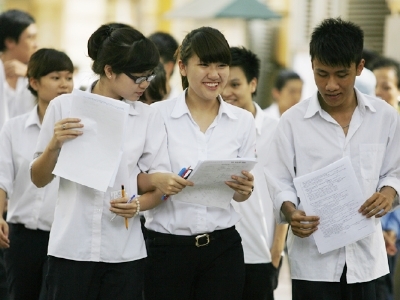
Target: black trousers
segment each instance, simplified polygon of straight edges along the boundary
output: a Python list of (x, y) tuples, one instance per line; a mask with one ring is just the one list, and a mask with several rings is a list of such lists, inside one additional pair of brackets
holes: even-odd
[(351, 284), (347, 284), (346, 276), (347, 269), (345, 265), (340, 281), (341, 282), (318, 282), (299, 280), (292, 280), (292, 299), (295, 300), (376, 300), (375, 284), (375, 280), (367, 282)]
[(259, 264), (245, 264), (245, 282), (242, 300), (274, 300), (274, 291), (277, 287), (278, 283), (279, 272), (282, 262), (282, 258), (279, 265), (277, 269), (271, 263)]
[(233, 227), (228, 229), (215, 231), (209, 235), (209, 244), (206, 237), (199, 238), (199, 244), (204, 246), (196, 247), (196, 236), (180, 236), (158, 233), (147, 230), (147, 241), (148, 256), (146, 260), (144, 296), (146, 300), (187, 300), (191, 299), (212, 300), (240, 300), (242, 296), (245, 273), (243, 250), (239, 233)]
[(48, 293), (48, 300), (98, 300), (125, 300), (123, 299), (137, 300), (142, 299), (144, 263), (144, 259), (122, 263), (110, 263), (98, 262), (76, 261), (49, 256), (49, 268), (47, 277)]
[(20, 224), (9, 224), (9, 231), (10, 247), (4, 250), (4, 259), (7, 277), (8, 288), (10, 299), (37, 300), (41, 292), (45, 269), (44, 268), (47, 262), (47, 252), (49, 236), (49, 232), (47, 231), (26, 229), (24, 225)]

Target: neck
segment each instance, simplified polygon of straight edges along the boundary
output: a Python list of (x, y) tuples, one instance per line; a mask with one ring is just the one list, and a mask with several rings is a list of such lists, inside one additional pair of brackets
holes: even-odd
[(193, 111), (214, 112), (218, 112), (219, 106), (219, 101), (216, 97), (214, 100), (205, 100), (198, 97), (197, 96), (190, 88), (187, 89), (185, 97), (186, 103), (191, 113), (193, 109)]
[(100, 77), (100, 78), (96, 83), (92, 90), (92, 93), (95, 94), (111, 98), (119, 100), (122, 100), (120, 96), (116, 95), (110, 88), (108, 79), (103, 77)]
[(247, 107), (245, 109), (252, 113), (253, 117), (257, 117), (256, 116), (257, 111), (254, 103), (253, 102), (252, 100)]
[(42, 101), (40, 99), (36, 100), (38, 101), (38, 108), (37, 110), (39, 118), (40, 124), (42, 124), (43, 119), (49, 103)]

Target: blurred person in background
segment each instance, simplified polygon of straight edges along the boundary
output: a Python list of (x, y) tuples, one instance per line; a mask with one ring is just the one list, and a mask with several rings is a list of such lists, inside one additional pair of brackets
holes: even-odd
[(160, 60), (164, 67), (166, 75), (166, 84), (167, 92), (163, 99), (174, 98), (179, 95), (182, 90), (180, 87), (171, 84), (171, 78), (175, 69), (176, 61), (175, 53), (179, 45), (175, 38), (171, 34), (164, 32), (155, 32), (149, 36), (149, 39), (154, 42), (159, 51), (160, 55)]
[(0, 84), (3, 85), (4, 92), (0, 100), (0, 109), (6, 114), (4, 121), (10, 118), (30, 111), (35, 105), (35, 97), (28, 91), (28, 80), (26, 76), (27, 72), (27, 64), (31, 56), (37, 49), (37, 29), (34, 18), (28, 13), (18, 10), (9, 10), (0, 14), (0, 73), (0, 77), (3, 81)]
[(275, 80), (274, 86), (272, 90), (272, 95), (274, 102), (268, 107), (264, 111), (267, 116), (277, 119), (279, 119), (284, 112), (291, 107), (299, 102), (301, 98), (302, 92), (303, 82), (300, 76), (295, 72), (291, 70), (281, 70), (278, 74)]
[(375, 76), (371, 70), (371, 66), (373, 62), (378, 56), (379, 55), (375, 52), (364, 48), (362, 54), (362, 58), (363, 58), (365, 62), (364, 67), (360, 75), (356, 77), (355, 86), (359, 91), (363, 93), (371, 96), (375, 96), (376, 77)]
[(252, 52), (244, 48), (230, 47), (232, 59), (228, 81), (221, 95), (226, 102), (244, 109), (253, 114), (256, 126), (256, 150), (258, 162), (252, 171), (255, 179), (254, 190), (249, 199), (243, 203), (233, 203), (236, 210), (242, 217), (237, 226), (237, 230), (241, 234), (245, 263), (245, 282), (242, 300), (274, 300), (274, 291), (277, 286), (282, 254), (284, 248), (288, 224), (276, 224), (273, 212), (273, 204), (268, 191), (264, 174), (264, 166), (268, 157), (267, 153), (278, 121), (265, 115), (259, 105), (253, 101), (257, 88), (260, 69), (260, 59)]
[(155, 102), (160, 101), (164, 99), (167, 93), (166, 82), (166, 73), (163, 64), (160, 62), (156, 68), (154, 69), (154, 73), (156, 76), (150, 83), (148, 88), (144, 91), (143, 95), (141, 96), (139, 100), (149, 105)]
[(59, 179), (55, 178), (52, 183), (42, 189), (37, 188), (31, 181), (29, 166), (33, 156), (44, 116), (49, 103), (56, 97), (65, 93), (71, 93), (73, 86), (73, 63), (65, 53), (52, 49), (40, 49), (31, 56), (27, 71), (29, 82), (29, 90), (37, 100), (37, 105), (28, 113), (9, 119), (0, 133), (0, 213), (4, 212), (6, 202), (8, 202), (7, 223), (0, 217), (0, 247), (5, 248), (4, 256), (10, 299), (16, 299), (37, 300), (42, 291), (41, 299), (45, 299), (45, 289), (44, 280), (47, 269), (47, 250), (50, 230), (54, 215), (54, 210), (56, 203)]
[(392, 106), (397, 110), (399, 110), (400, 90), (400, 64), (395, 60), (390, 58), (384, 57), (379, 57), (372, 62), (371, 69), (376, 78), (376, 85), (375, 90), (376, 96), (382, 99)]

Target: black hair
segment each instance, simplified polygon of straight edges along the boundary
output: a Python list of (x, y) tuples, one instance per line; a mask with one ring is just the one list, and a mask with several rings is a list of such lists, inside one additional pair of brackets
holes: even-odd
[[(43, 48), (36, 51), (31, 57), (28, 63), (27, 72), (27, 78), (33, 78), (38, 80), (42, 77), (52, 72), (63, 71), (68, 71), (73, 73), (74, 67), (72, 62), (68, 55), (63, 52), (53, 49)], [(29, 82), (28, 88), (32, 94), (36, 97), (38, 96), (37, 91), (33, 89)]]
[(176, 62), (176, 60), (174, 56), (176, 51), (177, 50), (179, 45), (178, 43), (173, 36), (168, 33), (164, 32), (155, 32), (149, 36), (149, 38), (156, 46), (159, 52), (161, 58), (164, 63), (169, 62)]
[[(260, 64), (261, 64), (260, 60), (255, 53), (243, 47), (232, 47), (230, 48), (232, 59), (230, 66), (233, 67), (240, 67), (245, 75), (248, 84), (249, 82), (255, 78), (258, 80), (260, 72)], [(252, 95), (256, 95), (256, 89)]]
[(362, 29), (357, 25), (348, 21), (344, 21), (340, 18), (331, 18), (323, 20), (314, 30), (311, 37), (310, 46), (311, 61), (318, 59), (322, 64), (333, 67), (341, 66), (348, 67), (354, 62), (357, 66), (360, 62), (362, 58), (363, 45), (364, 41), (364, 35)]
[(0, 51), (6, 51), (5, 41), (8, 37), (18, 43), (21, 34), (26, 28), (35, 23), (34, 18), (29, 14), (23, 11), (14, 9), (10, 10), (4, 12), (0, 14)]
[(155, 45), (141, 33), (137, 30), (127, 25), (126, 27), (114, 27), (115, 23), (101, 25), (91, 36), (88, 41), (88, 54), (93, 60), (92, 70), (101, 76), (105, 74), (104, 67), (107, 65), (111, 66), (113, 73), (120, 74), (125, 72), (132, 73), (139, 73), (152, 70), (159, 64), (159, 53)]
[(145, 102), (150, 99), (154, 102), (152, 103), (157, 102), (164, 99), (165, 95), (167, 94), (166, 83), (166, 73), (163, 64), (160, 62), (154, 70), (156, 77), (152, 80), (140, 99), (140, 101)]
[(301, 77), (295, 72), (291, 70), (281, 70), (277, 75), (276, 79), (275, 80), (274, 88), (275, 88), (279, 91), (281, 91), (284, 87), (288, 81), (293, 80), (300, 80), (302, 81)]
[[(193, 55), (197, 55), (203, 63), (217, 63), (217, 62), (229, 65), (231, 64), (231, 55), (229, 45), (223, 34), (217, 29), (209, 27), (202, 27), (192, 30), (183, 40), (181, 45), (178, 49), (176, 55), (187, 66), (188, 61)], [(186, 89), (189, 85), (186, 76), (181, 76), (183, 89)]]
[(379, 57), (374, 60), (371, 65), (371, 69), (369, 70), (373, 71), (377, 69), (386, 68), (390, 68), (394, 70), (396, 74), (397, 80), (397, 87), (400, 91), (400, 63), (397, 61), (393, 59), (385, 57)]

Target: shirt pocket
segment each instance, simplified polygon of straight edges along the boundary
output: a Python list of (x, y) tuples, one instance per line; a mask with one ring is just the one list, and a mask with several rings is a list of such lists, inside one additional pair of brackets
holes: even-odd
[(363, 178), (369, 180), (375, 180), (379, 179), (380, 172), (384, 156), (385, 150), (385, 144), (359, 144), (360, 156), (360, 171)]

